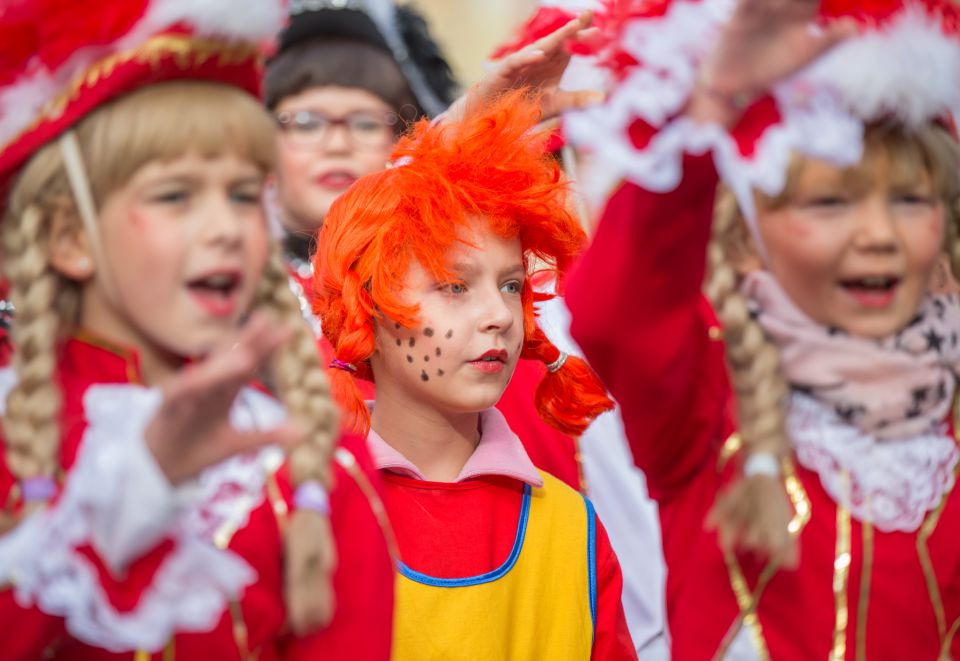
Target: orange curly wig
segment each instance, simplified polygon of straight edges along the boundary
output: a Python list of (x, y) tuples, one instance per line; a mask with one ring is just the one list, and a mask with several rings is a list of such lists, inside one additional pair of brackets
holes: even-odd
[[(485, 104), (474, 103), (462, 121), (438, 124), (422, 121), (399, 143), (392, 157), (397, 166), (362, 178), (333, 204), (320, 231), (315, 259), (314, 311), (321, 318), (323, 331), (335, 349), (337, 359), (357, 367), (356, 377), (373, 379), (368, 360), (375, 350), (374, 318), (416, 327), (418, 310), (404, 303), (400, 297), (411, 260), (417, 260), (438, 280), (451, 279), (446, 256), (475, 216), (486, 219), (492, 232), (503, 238), (519, 237), (527, 271), (523, 292), (524, 342), (521, 357), (552, 364), (561, 354), (537, 325), (534, 303), (553, 296), (535, 292), (530, 280), (534, 262), (556, 272), (558, 283), (586, 242), (586, 236), (569, 207), (560, 168), (544, 149), (549, 133), (533, 131), (540, 118), (537, 101), (522, 89)], [(547, 373), (534, 395), (537, 410), (547, 423), (567, 434), (579, 435), (597, 415), (614, 406), (597, 377), (583, 361), (571, 355), (557, 372)], [(369, 414), (351, 372), (333, 368), (328, 370), (333, 394), (344, 408), (349, 429), (365, 435), (369, 430)]]

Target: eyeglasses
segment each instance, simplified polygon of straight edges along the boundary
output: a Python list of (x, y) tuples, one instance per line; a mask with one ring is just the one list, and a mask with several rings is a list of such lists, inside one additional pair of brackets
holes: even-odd
[(399, 119), (398, 114), (391, 112), (378, 112), (358, 111), (342, 117), (332, 117), (318, 111), (307, 110), (281, 112), (277, 114), (276, 118), (282, 132), (294, 146), (309, 149), (315, 149), (325, 145), (328, 141), (335, 127), (343, 127), (351, 147), (357, 149), (380, 149), (390, 146), (396, 138), (396, 130)]

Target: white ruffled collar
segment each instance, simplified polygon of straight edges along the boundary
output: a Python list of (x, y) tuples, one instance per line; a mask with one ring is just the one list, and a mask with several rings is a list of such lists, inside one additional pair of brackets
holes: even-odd
[(833, 410), (807, 395), (795, 391), (791, 398), (787, 421), (787, 429), (799, 463), (817, 473), (824, 488), (835, 502), (848, 508), (853, 517), (862, 522), (869, 522), (882, 532), (914, 532), (920, 527), (927, 513), (938, 506), (942, 499), (954, 486), (960, 451), (956, 440), (950, 435), (946, 424), (936, 431), (902, 439), (881, 440), (840, 419)]

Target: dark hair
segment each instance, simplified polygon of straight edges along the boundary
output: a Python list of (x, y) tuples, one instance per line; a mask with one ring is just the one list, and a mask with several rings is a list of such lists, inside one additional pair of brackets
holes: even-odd
[(264, 94), (267, 107), (272, 110), (286, 97), (293, 96), (313, 87), (338, 86), (363, 89), (379, 97), (405, 120), (412, 121), (425, 114), (417, 103), (402, 72), (389, 53), (371, 44), (352, 39), (333, 39), (326, 37), (300, 42), (281, 52), (268, 63), (264, 80)]

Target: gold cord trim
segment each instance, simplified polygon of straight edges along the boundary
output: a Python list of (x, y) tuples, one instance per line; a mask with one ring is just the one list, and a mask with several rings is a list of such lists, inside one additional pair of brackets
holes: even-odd
[[(929, 553), (927, 542), (937, 527), (948, 498), (954, 489), (950, 489), (943, 497), (938, 505), (924, 520), (917, 538), (917, 553), (923, 572), (928, 592), (934, 611), (941, 640), (940, 659), (948, 659), (952, 642), (960, 625), (960, 618), (955, 620), (948, 631), (946, 625), (946, 615), (939, 586)], [(955, 396), (953, 404), (954, 436), (956, 441), (960, 444), (960, 397)], [(960, 477), (960, 465), (955, 471), (955, 478)]]
[(241, 654), (241, 658), (247, 658), (249, 654), (249, 640), (248, 631), (239, 601), (234, 599), (230, 601), (229, 609), (232, 622), (233, 637), (238, 650)]
[(947, 634), (946, 617), (938, 582), (929, 552), (927, 543), (937, 526), (941, 515), (952, 490), (945, 494), (936, 508), (928, 514), (921, 527), (917, 539), (917, 552), (926, 584), (928, 593), (935, 615), (939, 635), (942, 641)]
[[(770, 657), (757, 612), (759, 601), (769, 582), (776, 573), (778, 567), (771, 562), (766, 565), (758, 579), (756, 588), (751, 592), (734, 553), (730, 551), (724, 551), (724, 558), (730, 581), (740, 612), (728, 630), (714, 658), (722, 660), (742, 627), (747, 626), (755, 650), (761, 661), (769, 661)], [(796, 473), (791, 459), (784, 459), (781, 465), (784, 476), (784, 486), (795, 512), (794, 516), (788, 525), (788, 529), (791, 535), (798, 536), (809, 522), (811, 515), (811, 504), (804, 488)], [(724, 462), (734, 455), (740, 448), (739, 435), (733, 434), (726, 442), (721, 454), (726, 454)], [(737, 446), (733, 449), (729, 447), (733, 445)]]
[(868, 618), (869, 597), (872, 577), (874, 546), (874, 530), (871, 522), (864, 522), (861, 526), (863, 551), (862, 552), (863, 559), (862, 563), (859, 601), (857, 615), (857, 624), (856, 657), (857, 661), (866, 661), (866, 630)]
[(954, 638), (960, 625), (960, 618), (957, 618), (953, 623), (942, 642), (940, 652), (938, 657), (938, 661), (950, 661), (950, 649)]
[(4, 145), (3, 150), (15, 143), (24, 135), (31, 132), (43, 123), (59, 119), (84, 90), (91, 88), (110, 76), (120, 66), (130, 63), (146, 64), (157, 70), (164, 59), (172, 57), (176, 66), (183, 70), (194, 68), (215, 59), (218, 66), (238, 65), (251, 60), (262, 67), (263, 56), (254, 45), (247, 43), (230, 43), (220, 40), (180, 34), (161, 34), (151, 38), (136, 48), (110, 55), (96, 62), (73, 79), (64, 90), (44, 106), (35, 121)]
[(717, 470), (721, 471), (733, 456), (737, 454), (743, 447), (742, 439), (738, 433), (734, 432), (725, 441), (719, 453), (717, 465)]
[(399, 553), (396, 538), (381, 498), (359, 466), (354, 455), (347, 448), (340, 447), (335, 450), (334, 459), (348, 474), (356, 483), (367, 500), (384, 536), (390, 556), (395, 563), (399, 560)]
[[(829, 657), (829, 661), (843, 661), (846, 654), (846, 635), (849, 617), (848, 606), (848, 589), (849, 569), (851, 562), (851, 519), (849, 509), (837, 503), (837, 536), (834, 566), (833, 588), (836, 612), (833, 639), (833, 647)], [(849, 494), (849, 476), (845, 471), (840, 474), (844, 493)]]
[(289, 508), (282, 494), (277, 481), (275, 471), (271, 471), (268, 475), (266, 481), (266, 486), (267, 496), (271, 504), (278, 526), (280, 534), (284, 534), (288, 515), (289, 513)]

